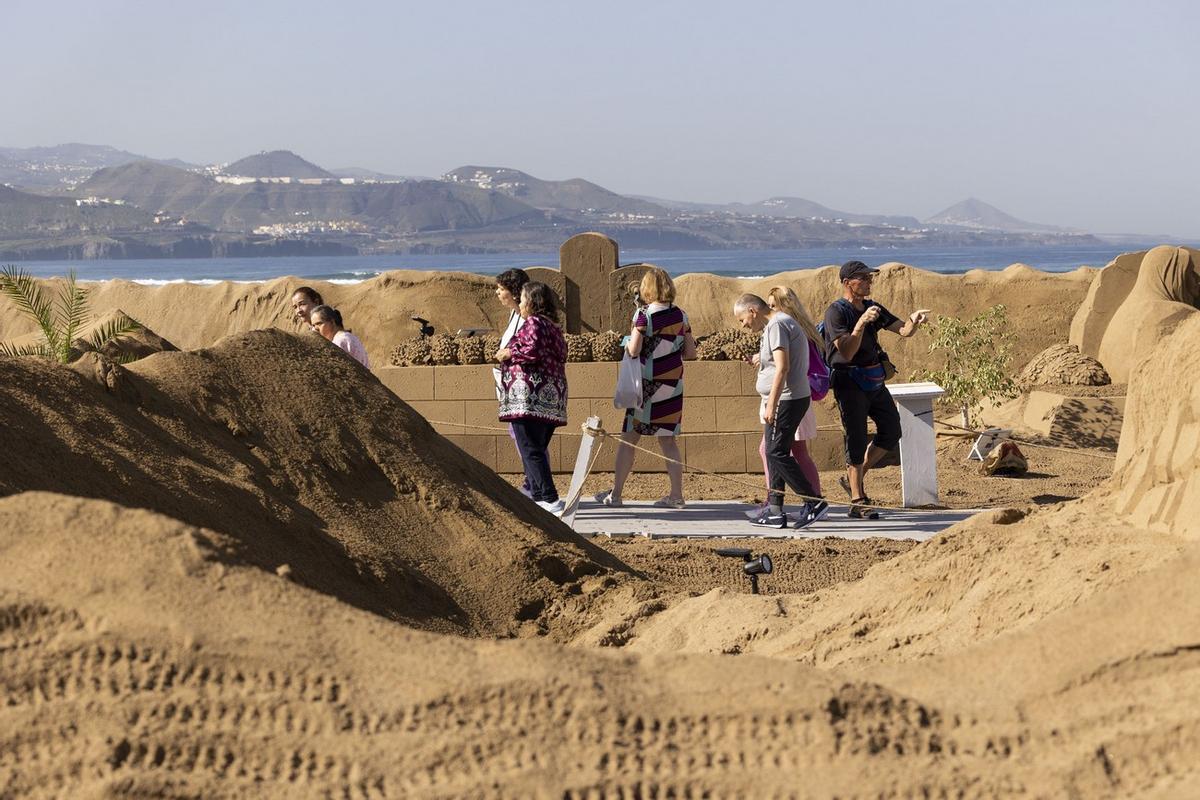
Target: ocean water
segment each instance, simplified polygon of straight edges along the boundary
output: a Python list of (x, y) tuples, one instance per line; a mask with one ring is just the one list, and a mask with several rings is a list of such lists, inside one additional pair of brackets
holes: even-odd
[[(234, 258), (210, 259), (160, 259), (21, 262), (15, 265), (38, 277), (60, 276), (73, 269), (82, 281), (121, 279), (152, 285), (174, 282), (213, 283), (224, 281), (257, 282), (285, 276), (342, 283), (357, 283), (389, 270), (461, 271), (491, 276), (512, 267), (558, 266), (558, 254), (554, 252), (542, 254), (388, 255), (328, 257)], [(763, 276), (789, 270), (818, 267), (858, 259), (873, 266), (890, 261), (899, 261), (936, 272), (959, 273), (975, 268), (997, 270), (1018, 262), (1049, 272), (1067, 272), (1082, 266), (1102, 267), (1121, 253), (1151, 246), (1123, 245), (1056, 247), (884, 248), (824, 248), (797, 250), (645, 251), (622, 250), (620, 263), (652, 262), (674, 275), (699, 272), (736, 277)]]

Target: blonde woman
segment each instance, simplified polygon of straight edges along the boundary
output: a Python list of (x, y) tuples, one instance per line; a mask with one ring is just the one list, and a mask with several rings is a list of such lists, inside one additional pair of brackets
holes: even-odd
[(651, 268), (643, 277), (638, 288), (642, 304), (635, 312), (627, 345), (627, 354), (642, 361), (642, 407), (627, 410), (623, 423), (622, 444), (616, 453), (613, 488), (595, 495), (596, 501), (609, 506), (622, 506), (622, 489), (634, 463), (635, 451), (623, 443), (636, 444), (641, 435), (653, 435), (667, 459), (667, 469), (670, 480), (670, 494), (655, 502), (655, 506), (679, 509), (684, 508), (681, 456), (676, 437), (680, 434), (683, 406), (683, 361), (696, 358), (696, 346), (686, 313), (674, 304), (675, 288), (670, 276), (663, 269)]
[[(821, 350), (822, 337), (817, 331), (816, 326), (803, 304), (792, 289), (780, 285), (770, 289), (766, 298), (767, 304), (772, 311), (781, 311), (796, 321), (809, 341), (809, 368), (808, 377), (814, 403), (823, 398), (829, 389), (829, 374), (824, 362)], [(807, 442), (817, 436), (817, 426), (811, 402), (797, 429), (790, 453), (818, 495), (822, 495), (819, 473), (807, 447)], [(769, 474), (765, 436), (758, 449), (763, 461), (765, 475)], [(751, 360), (756, 364), (759, 357), (755, 355)]]

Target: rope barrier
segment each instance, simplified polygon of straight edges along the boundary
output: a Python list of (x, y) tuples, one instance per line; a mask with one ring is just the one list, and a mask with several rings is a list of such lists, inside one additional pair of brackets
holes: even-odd
[[(500, 427), (477, 425), (439, 420), (427, 420), (428, 424), (486, 431), (491, 433), (508, 435), (509, 429)], [(727, 435), (739, 435), (754, 434), (758, 431), (714, 431), (712, 432), (697, 432), (680, 434), (679, 438), (702, 436)], [(817, 431), (842, 431), (841, 425), (818, 426)], [(584, 436), (585, 432), (561, 431), (555, 435)]]
[[(1030, 447), (1053, 450), (1084, 456), (1116, 460), (1116, 456), (1112, 454), (1081, 449), (1042, 444), (1007, 436), (1007, 440)], [(431, 425), (435, 425), (485, 431), (496, 434), (508, 434), (510, 429), (491, 426), (476, 425), (439, 420), (427, 420)], [(736, 435), (754, 434), (757, 431), (720, 431), (718, 432), (701, 432), (680, 434), (680, 439), (692, 436)], [(988, 432), (964, 427), (943, 420), (935, 419), (936, 424), (970, 433), (977, 436)], [(842, 431), (841, 425), (826, 425), (817, 427), (817, 431)], [(556, 435), (583, 436), (586, 432), (561, 431)]]
[[(723, 474), (690, 465), (683, 461), (671, 458), (663, 454), (624, 440), (619, 436), (600, 428), (590, 428), (586, 422), (581, 424), (579, 434), (563, 430), (562, 434), (578, 436), (588, 435), (599, 438), (599, 443), (588, 468), (588, 475), (597, 461), (604, 439), (616, 437), (619, 447), (623, 446), (680, 466), (686, 471), (708, 475), (725, 482), (759, 491), (763, 489), (762, 484), (754, 484)], [(1045, 445), (1010, 438), (1011, 441), (1033, 447), (1056, 450), (1083, 455), (1116, 459), (1111, 454), (1093, 453), (1076, 449)], [(938, 513), (943, 509), (920, 509), (873, 504), (853, 503), (856, 507), (880, 510), (925, 513)], [(429, 420), (431, 424), (508, 434), (507, 428)], [(934, 423), (980, 435), (985, 432), (975, 430), (937, 419)], [(819, 501), (825, 498), (792, 493), (803, 501)], [(817, 430), (841, 430), (841, 426), (821, 426)], [(724, 432), (731, 435), (749, 432)]]
[[(661, 459), (666, 462), (680, 465), (684, 470), (709, 475), (723, 481), (759, 491), (764, 489), (763, 484), (751, 484), (724, 474), (717, 473), (692, 466), (680, 461), (624, 440), (620, 436), (608, 432), (601, 428), (589, 428), (586, 422), (581, 425), (581, 430), (584, 435), (591, 435), (602, 439), (615, 437), (618, 441), (618, 447), (625, 446)], [(881, 510), (922, 513), (939, 513), (945, 509), (925, 509), (889, 506), (876, 504), (853, 503), (857, 507)], [(826, 498), (805, 495), (793, 492), (794, 496), (804, 501), (822, 501)]]

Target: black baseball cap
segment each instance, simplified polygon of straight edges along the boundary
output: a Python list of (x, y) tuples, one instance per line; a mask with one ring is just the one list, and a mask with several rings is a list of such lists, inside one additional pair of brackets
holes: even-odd
[(840, 269), (839, 276), (839, 280), (844, 280), (865, 275), (874, 275), (879, 273), (879, 270), (870, 268), (863, 262), (856, 260), (845, 262)]

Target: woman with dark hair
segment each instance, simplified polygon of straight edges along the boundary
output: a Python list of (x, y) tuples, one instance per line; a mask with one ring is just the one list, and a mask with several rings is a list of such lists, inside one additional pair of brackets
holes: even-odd
[(555, 321), (558, 315), (558, 304), (554, 294), (545, 284), (530, 281), (522, 287), (518, 308), (522, 322), (506, 348), (501, 348), (495, 356), (501, 363), (502, 393), (498, 419), (511, 423), (533, 501), (550, 513), (560, 516), (564, 508), (553, 481), (547, 450), (555, 429), (566, 422), (567, 389), (565, 372), (566, 352), (565, 337)]
[(305, 326), (311, 327), (310, 319), (312, 312), (315, 308), (324, 304), (322, 297), (315, 289), (307, 286), (301, 286), (294, 291), (291, 297), (291, 303), (294, 319)]
[(339, 311), (326, 305), (319, 305), (313, 309), (310, 318), (310, 323), (314, 330), (346, 352), (368, 369), (370, 368), (368, 357), (364, 346), (359, 338), (349, 331), (344, 329), (342, 317)]
[[(500, 273), (496, 278), (495, 294), (502, 306), (508, 310), (509, 315), (500, 337), (499, 350), (507, 349), (510, 342), (523, 320), (518, 308), (522, 289), (530, 280), (528, 274), (523, 269), (513, 268)], [(493, 370), (497, 401), (503, 400), (503, 391), (501, 370), (498, 365)], [(532, 492), (527, 478), (519, 489), (522, 493), (532, 498)], [(512, 425), (509, 424), (509, 433), (515, 444), (516, 436)], [(499, 363), (499, 351), (492, 356), (493, 361)]]

